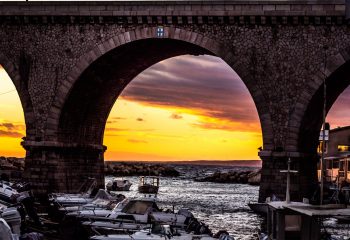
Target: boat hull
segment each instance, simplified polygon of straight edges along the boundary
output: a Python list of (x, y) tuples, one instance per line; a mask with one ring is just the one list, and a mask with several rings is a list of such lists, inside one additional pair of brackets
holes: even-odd
[(138, 189), (139, 193), (150, 194), (154, 194), (158, 193), (159, 188), (158, 186), (148, 185), (142, 185), (144, 186), (139, 186)]
[(258, 214), (262, 215), (266, 215), (268, 210), (268, 205), (265, 203), (249, 203), (248, 205), (252, 211), (253, 211)]

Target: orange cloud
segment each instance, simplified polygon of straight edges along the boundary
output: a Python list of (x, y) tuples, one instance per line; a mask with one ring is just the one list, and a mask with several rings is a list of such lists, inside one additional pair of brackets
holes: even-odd
[(170, 118), (173, 119), (182, 119), (183, 118), (180, 114), (174, 113), (172, 114), (171, 114)]
[(13, 131), (9, 131), (3, 130), (0, 129), (0, 137), (5, 137), (18, 138), (22, 138), (24, 135), (18, 132)]
[(24, 131), (25, 128), (24, 125), (20, 124), (15, 124), (8, 122), (2, 122), (4, 123), (0, 123), (0, 137), (6, 137), (17, 138), (21, 138), (25, 135), (20, 131)]

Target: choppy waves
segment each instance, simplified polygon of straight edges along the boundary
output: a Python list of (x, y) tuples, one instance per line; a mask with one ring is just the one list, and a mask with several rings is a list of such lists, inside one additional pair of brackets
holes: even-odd
[[(187, 208), (199, 219), (209, 226), (214, 233), (222, 229), (226, 230), (237, 239), (245, 239), (243, 240), (257, 239), (258, 230), (264, 229), (264, 220), (252, 212), (247, 205), (250, 202), (256, 202), (258, 197), (259, 187), (241, 184), (226, 184), (202, 182), (194, 182), (194, 177), (206, 175), (212, 173), (218, 169), (200, 167), (186, 166), (177, 167), (181, 174), (179, 178), (161, 178), (160, 183), (160, 188), (158, 196), (160, 208), (171, 209)], [(333, 219), (325, 221), (325, 226), (331, 233), (341, 238), (338, 239), (350, 239), (350, 234), (349, 225), (340, 225)], [(133, 184), (129, 192), (121, 192), (129, 197), (134, 197), (139, 196), (137, 192), (138, 181), (138, 177), (127, 177)], [(220, 167), (221, 172), (229, 169)], [(106, 176), (106, 181), (110, 178)]]

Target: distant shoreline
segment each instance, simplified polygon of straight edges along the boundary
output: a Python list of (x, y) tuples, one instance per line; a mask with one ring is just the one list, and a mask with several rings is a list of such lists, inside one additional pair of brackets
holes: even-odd
[(207, 160), (193, 160), (183, 161), (185, 160), (179, 161), (156, 161), (136, 160), (105, 160), (105, 163), (134, 163), (138, 162), (141, 163), (160, 164), (164, 164), (185, 165), (195, 165), (216, 166), (234, 166), (241, 167), (239, 166), (246, 167), (261, 167), (262, 165), (262, 161), (260, 160)]

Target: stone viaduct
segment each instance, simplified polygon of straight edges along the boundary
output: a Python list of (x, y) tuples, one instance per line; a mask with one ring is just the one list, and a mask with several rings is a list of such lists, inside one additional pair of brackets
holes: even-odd
[(103, 135), (108, 113), (124, 87), (138, 74), (152, 65), (167, 58), (185, 54), (206, 54), (218, 56), (236, 71), (247, 87), (255, 103), (260, 119), (263, 137), (263, 147), (259, 154), (263, 162), (262, 180), (260, 188), (260, 201), (272, 194), (285, 195), (285, 176), (278, 171), (286, 168), (287, 158), (291, 156), (293, 168), (299, 170), (299, 174), (292, 178), (292, 197), (296, 199), (311, 195), (316, 182), (317, 144), (322, 121), (322, 109), (323, 79), (327, 81), (327, 110), (331, 107), (335, 100), (350, 83), (350, 26), (346, 16), (346, 5), (344, 0), (306, 1), (230, 1), (179, 1), (67, 2), (0, 2), (0, 63), (9, 74), (18, 91), (24, 111), (26, 126), (26, 136), (21, 144), (26, 150), (25, 175), (32, 183), (38, 193), (57, 191), (73, 191), (82, 179), (88, 176), (96, 177), (101, 186), (104, 180), (103, 167), (104, 154)]

